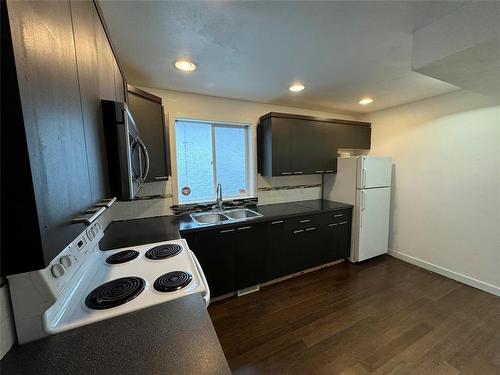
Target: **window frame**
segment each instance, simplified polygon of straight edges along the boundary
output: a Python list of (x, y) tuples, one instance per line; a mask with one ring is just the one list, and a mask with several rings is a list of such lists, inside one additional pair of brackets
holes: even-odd
[[(246, 195), (231, 195), (231, 196), (223, 194), (223, 201), (229, 201), (237, 199), (241, 199), (252, 198), (254, 195), (250, 188), (253, 186), (251, 179), (252, 177), (251, 173), (252, 166), (250, 158), (251, 140), (251, 124), (247, 123), (231, 122), (221, 121), (201, 120), (188, 117), (174, 117), (174, 128), (177, 133), (177, 122), (183, 122), (181, 121), (210, 124), (211, 130), (212, 156), (213, 191), (216, 192), (217, 178), (217, 158), (216, 145), (215, 130), (217, 127), (222, 128), (244, 128), (245, 146), (245, 165)], [(177, 137), (175, 134), (175, 149), (176, 177), (177, 201), (178, 205), (187, 205), (214, 202), (216, 198), (215, 194), (211, 199), (205, 200), (199, 200), (187, 202), (182, 202), (181, 197), (181, 190), (179, 183), (177, 152)]]

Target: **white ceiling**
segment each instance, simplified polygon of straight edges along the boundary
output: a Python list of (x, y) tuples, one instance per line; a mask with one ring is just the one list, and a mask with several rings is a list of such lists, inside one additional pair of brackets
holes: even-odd
[[(467, 3), (455, 1), (342, 2), (284, 1), (157, 1), (99, 1), (115, 47), (129, 83), (144, 86), (330, 111), (365, 112), (377, 110), (453, 91), (457, 87), (430, 77), (411, 71), (412, 33), (419, 28), (433, 22)], [(187, 56), (198, 64), (198, 69), (192, 74), (178, 72), (173, 65), (175, 58)], [(295, 95), (287, 91), (292, 81), (302, 81), (307, 88), (301, 93)], [(356, 103), (363, 96), (373, 97), (375, 102), (365, 108)]]

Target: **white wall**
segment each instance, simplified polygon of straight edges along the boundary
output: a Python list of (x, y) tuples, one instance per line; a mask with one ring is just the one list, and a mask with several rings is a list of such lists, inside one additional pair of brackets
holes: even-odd
[(458, 91), (452, 93), (373, 113), (362, 119), (372, 122), (372, 142), (371, 155), (387, 155), (393, 157), (394, 169), (389, 247), (396, 256), (463, 281), (499, 295), (500, 286), (500, 105), (482, 96), (464, 91)]
[(256, 160), (256, 126), (260, 117), (269, 112), (281, 112), (325, 117), (330, 118), (355, 119), (352, 115), (325, 112), (246, 101), (157, 89), (141, 87), (146, 91), (156, 95), (162, 97), (168, 118), (170, 136), (173, 177), (172, 182), (167, 188), (167, 192), (172, 194), (173, 198), (128, 202), (116, 202), (112, 217), (115, 220), (171, 214), (169, 208), (177, 199), (175, 144), (175, 117), (188, 118), (202, 120), (251, 124), (252, 148), (252, 168), (254, 172), (253, 193), (258, 195), (259, 204), (268, 204), (302, 200), (319, 199), (321, 194), (320, 187), (281, 190), (257, 191), (258, 188), (305, 185), (316, 185), (321, 183), (321, 176), (304, 176), (264, 177), (257, 175)]

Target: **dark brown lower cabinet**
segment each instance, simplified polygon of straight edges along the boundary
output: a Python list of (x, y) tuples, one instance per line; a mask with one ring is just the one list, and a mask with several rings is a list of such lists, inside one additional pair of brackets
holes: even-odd
[(249, 222), (238, 225), (186, 233), (182, 235), (188, 242), (191, 249), (196, 255), (205, 273), (213, 297), (232, 292), (341, 259), (349, 257), (350, 251), (351, 223), (351, 210), (344, 210), (336, 213), (320, 214), (255, 223)]
[(331, 262), (340, 259), (348, 258), (350, 256), (351, 240), (351, 221), (349, 217), (349, 220), (345, 220), (327, 223), (324, 227), (322, 241), (324, 245), (322, 253), (322, 258), (325, 263)]

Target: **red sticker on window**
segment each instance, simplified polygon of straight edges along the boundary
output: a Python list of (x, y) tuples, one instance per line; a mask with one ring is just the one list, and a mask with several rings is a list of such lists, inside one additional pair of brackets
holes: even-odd
[(192, 190), (188, 187), (186, 186), (182, 188), (181, 193), (185, 196), (190, 195), (191, 191)]

